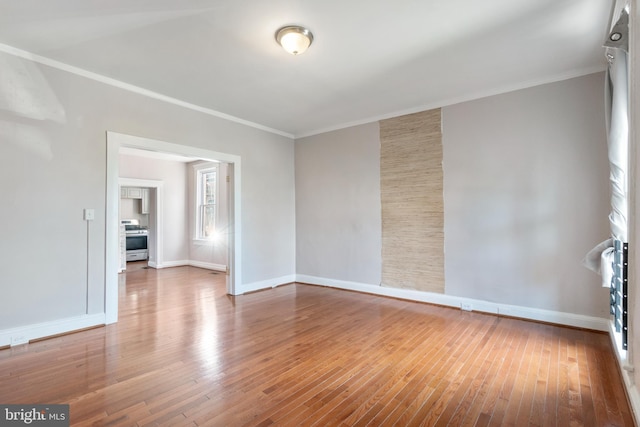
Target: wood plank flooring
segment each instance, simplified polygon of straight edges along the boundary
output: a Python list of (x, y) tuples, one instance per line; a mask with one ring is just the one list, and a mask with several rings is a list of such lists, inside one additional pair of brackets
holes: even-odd
[(607, 335), (338, 290), (297, 284), (237, 297), (225, 296), (224, 275), (189, 266), (161, 270), (138, 269), (121, 276), (119, 323), (0, 351), (0, 403), (69, 403), (72, 425), (137, 426), (392, 426), (633, 426), (633, 421)]

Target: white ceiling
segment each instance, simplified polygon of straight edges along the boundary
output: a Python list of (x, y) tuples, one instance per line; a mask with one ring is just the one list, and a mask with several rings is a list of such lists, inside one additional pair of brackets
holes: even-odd
[[(238, 0), (0, 0), (0, 43), (125, 82), (297, 137), (365, 122), (603, 70), (605, 66), (602, 44), (611, 8), (610, 0)], [(287, 24), (300, 24), (310, 28), (316, 38), (307, 53), (295, 57), (284, 52), (273, 39), (277, 28)]]

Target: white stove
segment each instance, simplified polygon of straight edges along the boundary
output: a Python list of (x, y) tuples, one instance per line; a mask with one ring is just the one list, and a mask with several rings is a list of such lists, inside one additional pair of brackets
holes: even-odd
[(123, 219), (121, 222), (121, 227), (124, 227), (124, 232), (126, 240), (126, 261), (131, 261), (148, 260), (148, 228), (139, 224), (139, 220), (135, 219)]

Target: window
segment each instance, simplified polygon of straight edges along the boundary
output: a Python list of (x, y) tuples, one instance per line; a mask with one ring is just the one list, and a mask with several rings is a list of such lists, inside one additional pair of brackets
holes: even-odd
[[(614, 241), (614, 252), (611, 258), (612, 274), (610, 289), (610, 300), (612, 319), (615, 327), (613, 335), (618, 345), (618, 350), (627, 350), (629, 329), (627, 312), (628, 292), (628, 214), (629, 162), (628, 158), (629, 146), (629, 57), (628, 53), (629, 33), (628, 3), (619, 12), (619, 18), (615, 22), (605, 42), (606, 56), (609, 62), (605, 79), (605, 96), (608, 154), (610, 166), (611, 198), (611, 212), (609, 216), (611, 234)], [(617, 5), (624, 2), (613, 2), (614, 12)]]
[(216, 166), (196, 169), (196, 239), (207, 240), (212, 240), (215, 236), (217, 211), (217, 181), (218, 170)]

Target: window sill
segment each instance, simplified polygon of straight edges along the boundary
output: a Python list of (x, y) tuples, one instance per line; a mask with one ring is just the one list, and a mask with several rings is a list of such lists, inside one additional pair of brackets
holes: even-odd
[(196, 245), (207, 246), (212, 246), (215, 244), (214, 240), (210, 239), (205, 239), (195, 238), (191, 241)]

